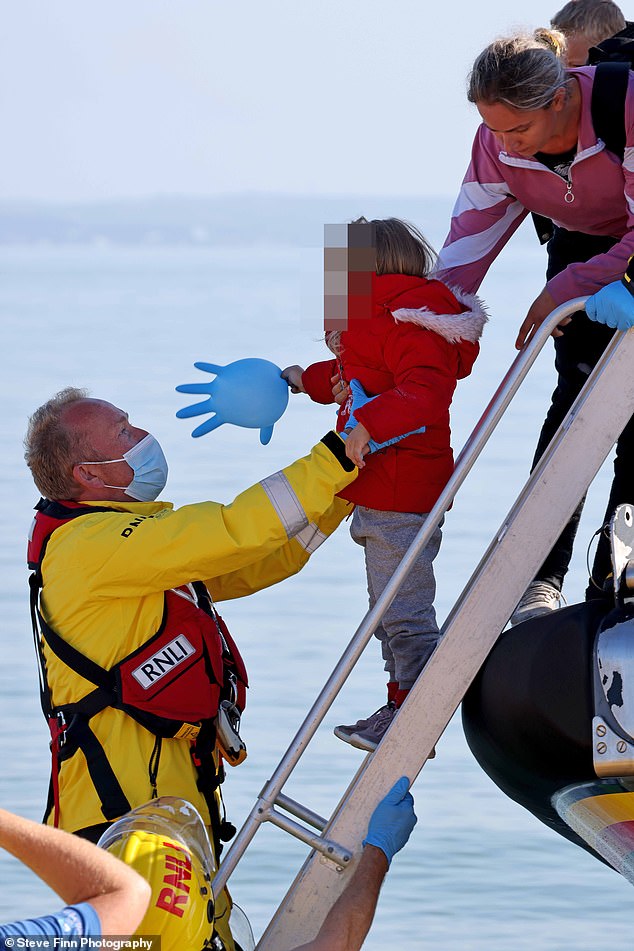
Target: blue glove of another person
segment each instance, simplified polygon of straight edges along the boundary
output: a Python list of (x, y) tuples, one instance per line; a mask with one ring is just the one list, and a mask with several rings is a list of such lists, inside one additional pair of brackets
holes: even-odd
[(634, 325), (634, 297), (622, 281), (616, 281), (604, 287), (586, 301), (585, 308), (588, 317), (592, 320), (620, 331), (626, 331)]
[[(346, 428), (348, 431), (356, 426), (358, 421), (354, 415), (355, 411), (377, 398), (368, 396), (359, 380), (353, 379), (349, 382), (352, 398), (351, 410)], [(370, 453), (383, 449), (394, 444), (411, 435), (424, 432), (427, 428), (423, 426), (415, 430), (400, 435), (380, 443), (370, 439), (368, 444)], [(341, 434), (345, 440), (345, 431)]]
[(372, 845), (381, 849), (385, 854), (389, 864), (394, 856), (406, 843), (417, 821), (414, 809), (414, 801), (412, 796), (409, 792), (409, 779), (404, 776), (399, 779), (385, 797), (377, 806), (371, 816), (366, 837), (363, 841), (363, 845)]

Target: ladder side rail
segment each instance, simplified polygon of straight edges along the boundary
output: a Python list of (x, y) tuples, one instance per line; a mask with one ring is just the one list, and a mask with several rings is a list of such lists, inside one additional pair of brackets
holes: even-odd
[[(355, 866), (371, 812), (400, 774), (415, 779), (504, 626), (517, 601), (555, 541), (630, 418), (634, 407), (634, 333), (615, 335), (571, 411), (572, 417), (563, 423), (494, 538), (443, 627), (443, 637), (375, 753), (369, 755), (340, 802), (326, 831), (327, 835), (356, 854), (348, 869)], [(312, 938), (349, 877), (338, 873), (334, 864), (310, 854), (271, 921), (258, 946), (258, 951), (281, 951)]]
[(276, 803), (283, 787), (349, 676), (395, 596), (403, 580), (409, 572), (453, 501), (456, 495), (553, 330), (563, 318), (582, 309), (587, 297), (574, 299), (555, 309), (538, 329), (527, 345), (516, 357), (471, 434), (459, 456), (453, 474), (388, 584), (372, 609), (368, 611), (340, 658), (273, 774), (261, 790), (258, 800), (225, 855), (213, 882), (213, 888), (216, 894), (224, 887), (261, 823), (269, 817), (268, 807)]

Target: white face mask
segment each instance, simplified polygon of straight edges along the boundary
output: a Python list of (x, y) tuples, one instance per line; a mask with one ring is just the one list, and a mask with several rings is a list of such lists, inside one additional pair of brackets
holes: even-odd
[(146, 502), (154, 501), (166, 485), (168, 473), (168, 465), (160, 445), (153, 435), (149, 434), (118, 459), (84, 462), (78, 464), (83, 465), (98, 465), (125, 462), (132, 468), (134, 475), (133, 479), (127, 487), (104, 484), (106, 488), (121, 489), (129, 496), (137, 501)]

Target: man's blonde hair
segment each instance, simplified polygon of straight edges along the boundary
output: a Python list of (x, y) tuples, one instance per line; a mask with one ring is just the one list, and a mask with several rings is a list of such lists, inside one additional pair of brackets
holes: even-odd
[(49, 499), (71, 499), (78, 489), (72, 474), (73, 467), (81, 458), (91, 458), (91, 449), (85, 434), (65, 426), (62, 420), (63, 413), (68, 406), (88, 398), (88, 390), (67, 386), (35, 411), (30, 418), (24, 442), (26, 462), (31, 471), (36, 486), (42, 495)]
[(551, 20), (551, 26), (566, 36), (583, 35), (588, 41), (588, 46), (594, 46), (624, 29), (626, 25), (625, 17), (619, 7), (611, 0), (569, 0)]

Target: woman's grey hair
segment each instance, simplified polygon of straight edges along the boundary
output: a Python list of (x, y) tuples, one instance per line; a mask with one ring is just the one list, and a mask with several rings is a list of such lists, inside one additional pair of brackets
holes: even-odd
[(85, 435), (64, 425), (62, 418), (67, 406), (88, 398), (88, 390), (72, 387), (62, 390), (35, 411), (30, 418), (24, 442), (26, 462), (30, 469), (37, 488), (44, 497), (53, 500), (72, 498), (77, 489), (72, 473), (73, 467), (79, 459), (92, 457), (85, 453), (91, 451)]
[(565, 51), (565, 37), (556, 31), (541, 29), (532, 34), (524, 34), (495, 40), (477, 57), (468, 80), (468, 100), (473, 103), (502, 103), (520, 110), (535, 110), (549, 106), (558, 90), (567, 86), (568, 78), (562, 58)]

